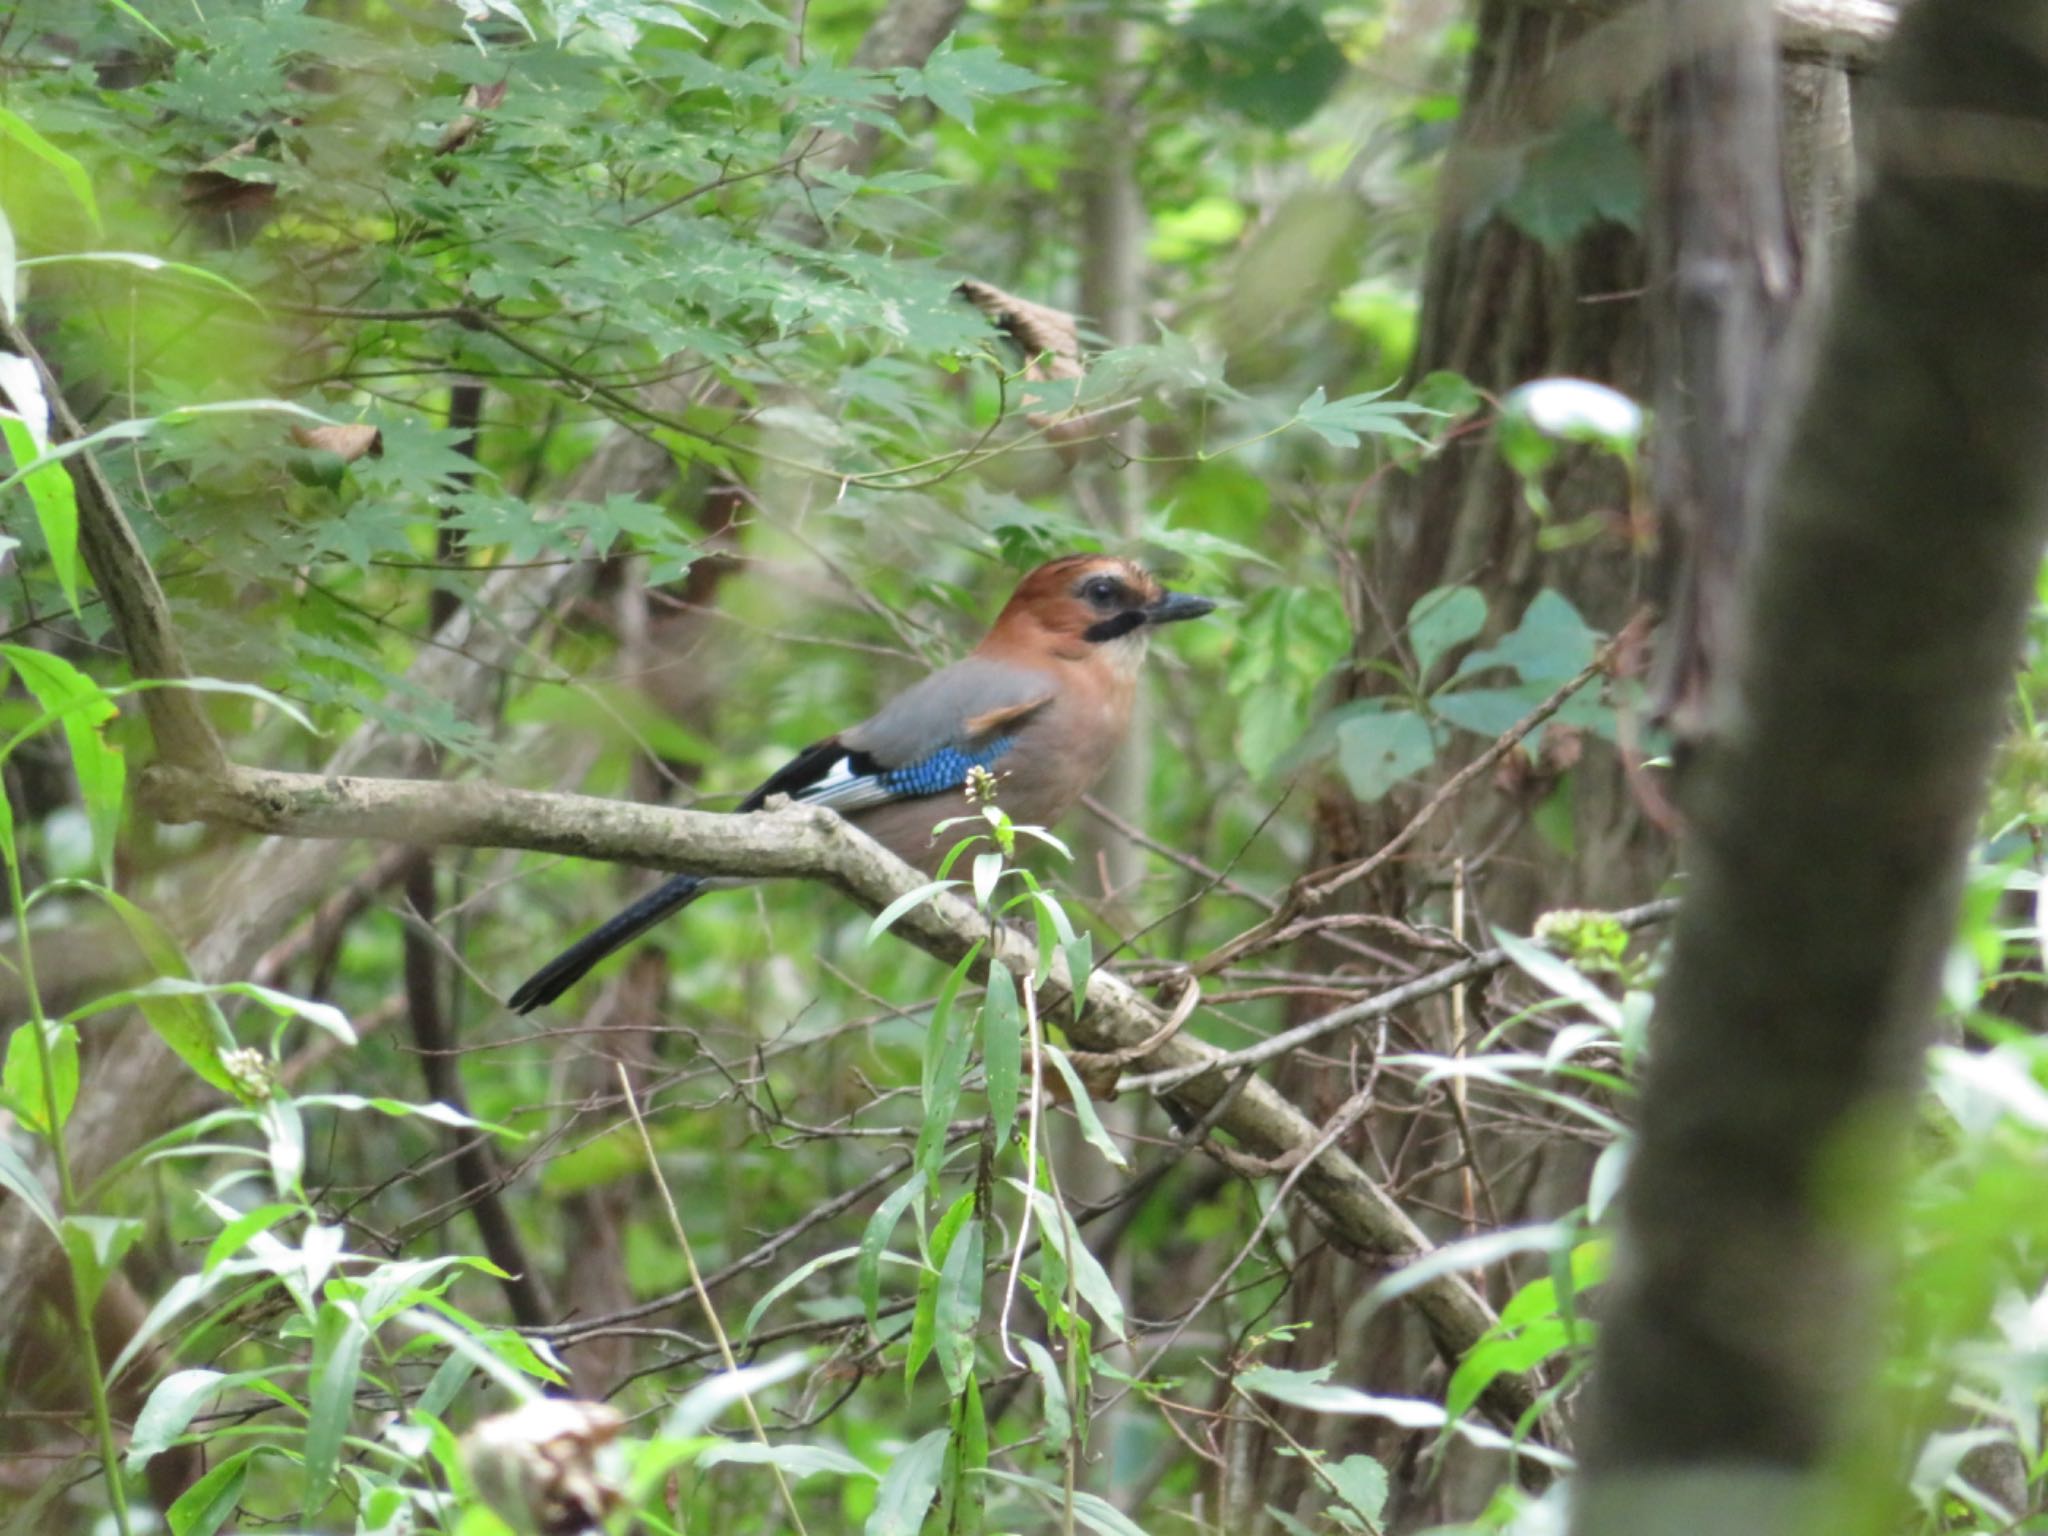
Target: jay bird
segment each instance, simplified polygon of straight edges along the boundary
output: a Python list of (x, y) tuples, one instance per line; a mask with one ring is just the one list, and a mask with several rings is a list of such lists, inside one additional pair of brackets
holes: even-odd
[[(1143, 567), (1121, 558), (1083, 554), (1056, 559), (1027, 573), (982, 641), (970, 655), (925, 677), (865, 721), (805, 748), (740, 802), (735, 813), (757, 811), (772, 795), (833, 808), (902, 859), (930, 873), (949, 849), (933, 829), (955, 809), (938, 798), (960, 790), (976, 768), (996, 775), (999, 805), (1017, 822), (1049, 826), (1098, 781), (1126, 734), (1151, 627), (1204, 616), (1216, 606), (1208, 599), (1165, 590)], [(519, 1014), (552, 1002), (600, 961), (720, 882), (685, 874), (669, 879), (576, 942), (525, 981), (508, 1000)]]

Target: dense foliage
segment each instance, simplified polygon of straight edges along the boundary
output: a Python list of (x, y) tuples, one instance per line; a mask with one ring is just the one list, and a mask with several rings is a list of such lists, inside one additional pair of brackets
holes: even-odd
[[(23, 350), (6, 354), (4, 842), (12, 920), (0, 1184), (29, 1237), (0, 1240), (7, 1278), (27, 1297), (38, 1228), (63, 1249), (6, 1337), (7, 1529), (496, 1531), (538, 1506), (662, 1530), (1375, 1530), (1457, 1519), (1549, 1529), (1589, 1346), (1656, 971), (1662, 844), (1626, 913), (1522, 912), (1488, 883), (1508, 838), (1530, 830), (1566, 907), (1594, 764), (1655, 822), (1662, 798), (1623, 621), (1570, 591), (1569, 559), (1642, 560), (1641, 413), (1606, 388), (1412, 368), (1434, 193), (1475, 33), (1443, 5), (1206, 3), (1154, 12), (705, 0), (482, 0), (472, 5), (26, 0), (0, 30), (0, 291)], [(1094, 1051), (981, 949), (941, 965), (897, 932), (928, 886), (874, 916), (820, 887), (759, 887), (703, 902), (533, 1021), (497, 1003), (537, 962), (637, 889), (639, 876), (535, 853), (335, 841), (286, 879), (275, 843), (146, 815), (128, 781), (163, 746), (94, 537), (88, 455), (161, 586), (194, 697), (239, 765), (427, 777), (718, 807), (971, 640), (1019, 569), (1073, 547), (1135, 552), (1230, 606), (1155, 647), (1148, 715), (1111, 802), (1054, 838), (963, 800), (953, 889), (1031, 938), (1041, 979), (1112, 969), (1174, 1011), (1191, 966), (1202, 992), (1186, 1028), (1230, 1052), (1353, 1007), (1274, 1068), (1320, 1140), (1269, 1157), (1138, 1091), (1139, 1057)], [(1948, 991), (1957, 1041), (1938, 1053), (1872, 1455), (1923, 1529), (2009, 1529), (2039, 1495), (2045, 1050), (2025, 1020), (2039, 972), (2036, 673), (2031, 673)], [(1487, 157), (1457, 211), (1551, 250), (1636, 226), (1645, 194), (1632, 123), (1578, 112)], [(1508, 462), (1529, 536), (1390, 614), (1368, 571), (1382, 505), (1417, 464), (1454, 447)], [(1344, 1249), (1298, 1208), (1311, 1155), (1336, 1144), (1440, 1247), (1399, 1267)], [(1406, 826), (1409, 902), (1315, 918), (1293, 880), (1374, 853), (1328, 840), (1335, 794)], [(1491, 1324), (1441, 1365), (1409, 1303), (1470, 1274)], [(169, 1046), (146, 1103), (92, 1104), (95, 1072), (141, 1038)]]

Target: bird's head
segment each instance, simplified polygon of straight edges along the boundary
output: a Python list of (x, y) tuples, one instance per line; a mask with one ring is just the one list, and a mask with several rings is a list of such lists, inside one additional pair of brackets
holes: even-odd
[(1062, 660), (1085, 660), (1099, 653), (1132, 666), (1142, 658), (1151, 628), (1206, 615), (1216, 606), (1210, 599), (1167, 590), (1152, 574), (1133, 561), (1108, 555), (1086, 554), (1063, 557), (1040, 566), (1023, 578), (991, 631), (990, 640), (998, 645), (1047, 650)]

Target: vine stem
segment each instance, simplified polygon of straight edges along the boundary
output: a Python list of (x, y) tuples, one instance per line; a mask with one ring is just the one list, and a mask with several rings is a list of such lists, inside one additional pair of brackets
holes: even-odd
[(1037, 1010), (1035, 989), (1027, 979), (1019, 989), (1027, 1027), (1025, 1080), (1028, 1086), (1026, 1101), (1025, 1202), (1014, 1253), (1007, 1270), (997, 1335), (1005, 1358), (1015, 1367), (1024, 1368), (1028, 1364), (1012, 1343), (1010, 1320), (1033, 1219), (1032, 1192), (1036, 1178), (1040, 1120), (1042, 1036)]
[[(18, 858), (6, 861), (10, 902), (17, 936), (22, 984), (30, 1006), (30, 1027), (42, 1080), (48, 1141), (57, 1175), (61, 1218), (73, 1215), (76, 1199), (73, 1175), (62, 1131), (62, 1118), (47, 1026), (34, 967), (26, 901)], [(92, 1411), (112, 1513), (119, 1536), (130, 1536), (130, 1523), (104, 1378), (92, 1321), (92, 1304), (80, 1269), (59, 1231), (56, 1235), (68, 1274), (77, 1339), (88, 1383)]]

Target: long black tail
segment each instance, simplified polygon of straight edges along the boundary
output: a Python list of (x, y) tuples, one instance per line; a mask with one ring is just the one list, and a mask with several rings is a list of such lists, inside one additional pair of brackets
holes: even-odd
[(509, 998), (508, 1007), (522, 1015), (553, 1001), (602, 960), (696, 898), (709, 883), (697, 876), (678, 875), (652, 890), (591, 931), (528, 978)]

